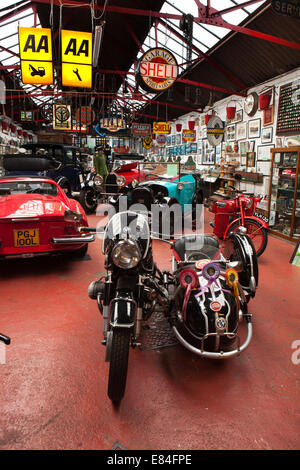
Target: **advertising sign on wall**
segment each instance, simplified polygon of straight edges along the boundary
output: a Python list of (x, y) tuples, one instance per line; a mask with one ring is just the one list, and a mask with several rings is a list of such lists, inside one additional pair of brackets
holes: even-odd
[(281, 14), (288, 16), (289, 16), (300, 19), (300, 4), (299, 0), (272, 0), (272, 7), (275, 12)]
[(182, 141), (185, 142), (194, 142), (196, 139), (196, 132), (197, 131), (193, 130), (186, 129), (182, 131)]

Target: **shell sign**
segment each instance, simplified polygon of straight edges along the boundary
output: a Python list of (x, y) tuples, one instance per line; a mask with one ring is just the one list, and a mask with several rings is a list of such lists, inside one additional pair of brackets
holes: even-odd
[(178, 74), (178, 66), (176, 58), (171, 52), (166, 49), (160, 48), (153, 48), (144, 53), (143, 56), (138, 60), (136, 68), (136, 78), (138, 83), (145, 91), (156, 92), (161, 92), (171, 87), (177, 78)]
[(170, 122), (153, 122), (153, 133), (158, 134), (169, 134), (171, 130), (171, 126)]

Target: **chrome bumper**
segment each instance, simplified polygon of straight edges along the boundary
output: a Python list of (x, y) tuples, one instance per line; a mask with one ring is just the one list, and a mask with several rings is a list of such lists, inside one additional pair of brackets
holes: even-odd
[(67, 244), (78, 243), (80, 244), (85, 243), (89, 243), (94, 241), (95, 240), (95, 236), (92, 234), (85, 236), (79, 236), (60, 238), (54, 238), (50, 241), (55, 245), (60, 244)]
[(252, 326), (251, 322), (247, 323), (248, 331), (247, 337), (244, 343), (239, 347), (231, 351), (225, 352), (211, 352), (199, 349), (193, 346), (186, 341), (180, 334), (175, 326), (173, 326), (173, 330), (177, 339), (178, 339), (180, 343), (190, 351), (200, 356), (205, 358), (218, 359), (225, 359), (230, 357), (234, 357), (247, 348), (251, 341), (252, 335)]

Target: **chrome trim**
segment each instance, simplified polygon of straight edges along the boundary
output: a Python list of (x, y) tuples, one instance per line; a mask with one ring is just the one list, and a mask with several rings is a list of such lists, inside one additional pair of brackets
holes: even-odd
[(19, 217), (21, 218), (12, 218), (11, 221), (14, 222), (35, 222), (40, 221), (40, 217), (25, 218)]
[(56, 238), (52, 238), (51, 243), (56, 244), (63, 244), (82, 243), (89, 243), (94, 241), (95, 239), (95, 237), (92, 233), (91, 235), (79, 237), (74, 237)]
[(232, 351), (224, 352), (212, 352), (201, 350), (195, 347), (190, 344), (182, 337), (178, 331), (174, 325), (173, 330), (175, 335), (181, 344), (185, 347), (190, 351), (202, 357), (214, 359), (224, 359), (235, 356), (246, 349), (249, 345), (251, 341), (252, 337), (252, 325), (250, 322), (247, 324), (248, 330), (247, 337), (245, 341), (241, 346), (236, 349)]

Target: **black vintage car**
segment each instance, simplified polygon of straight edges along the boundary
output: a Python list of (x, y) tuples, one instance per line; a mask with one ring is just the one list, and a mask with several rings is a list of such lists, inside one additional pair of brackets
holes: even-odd
[(81, 160), (81, 152), (77, 147), (58, 143), (34, 143), (23, 145), (20, 154), (6, 155), (3, 160), (3, 166), (5, 170), (5, 174), (9, 176), (16, 175), (36, 175), (46, 176), (56, 181), (66, 193), (67, 197), (78, 197), (81, 204), (86, 212), (92, 212), (95, 208), (94, 204), (89, 203), (89, 199), (86, 198), (86, 194), (94, 184), (94, 181), (90, 182), (91, 178), (89, 176), (90, 170), (85, 168)]

